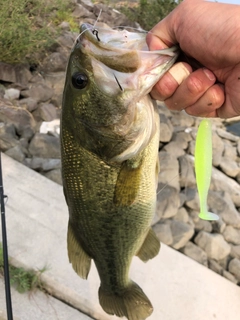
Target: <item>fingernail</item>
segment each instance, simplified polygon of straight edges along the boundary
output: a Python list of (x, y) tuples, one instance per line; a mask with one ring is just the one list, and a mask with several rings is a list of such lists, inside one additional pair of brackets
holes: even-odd
[(204, 68), (203, 67), (203, 71), (209, 79), (210, 80), (212, 81), (217, 79), (216, 78), (212, 71), (208, 70), (210, 69)]

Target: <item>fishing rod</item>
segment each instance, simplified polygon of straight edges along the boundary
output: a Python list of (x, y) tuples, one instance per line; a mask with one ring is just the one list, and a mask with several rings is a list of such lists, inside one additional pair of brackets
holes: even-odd
[(8, 320), (13, 320), (12, 310), (11, 293), (10, 284), (9, 269), (8, 258), (7, 237), (6, 225), (5, 212), (5, 208), (4, 199), (8, 197), (4, 195), (3, 183), (2, 172), (1, 155), (1, 151), (0, 153), (0, 194), (1, 214), (2, 234), (2, 242), (3, 254), (4, 270), (5, 290), (6, 301), (7, 313)]

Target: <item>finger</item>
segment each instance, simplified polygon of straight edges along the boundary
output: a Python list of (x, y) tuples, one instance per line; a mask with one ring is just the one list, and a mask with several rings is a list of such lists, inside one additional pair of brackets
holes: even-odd
[(153, 30), (152, 30), (150, 31), (149, 31), (146, 37), (146, 41), (149, 48), (149, 50), (158, 50), (166, 48), (168, 48), (168, 47), (159, 37), (155, 35)]
[(210, 87), (214, 85), (216, 78), (214, 74), (208, 69), (203, 68), (197, 70), (193, 72), (184, 80), (171, 97), (165, 100), (166, 106), (171, 110), (179, 110), (179, 111), (195, 104), (200, 98)]
[(151, 95), (153, 99), (158, 100), (162, 100), (162, 101), (168, 98), (173, 95), (173, 94), (181, 83), (185, 80), (192, 70), (191, 66), (186, 63), (179, 62), (179, 63), (174, 64), (172, 68), (168, 70), (154, 87), (151, 92)]
[(218, 117), (218, 109), (224, 104), (225, 98), (224, 86), (220, 84), (216, 84), (212, 86), (199, 98), (197, 102), (192, 105), (185, 108), (186, 113), (193, 116), (208, 117)]
[(171, 21), (173, 18), (173, 10), (172, 12), (152, 28), (147, 35), (146, 39), (147, 45), (148, 45), (150, 50), (155, 50), (162, 49), (164, 48), (173, 46), (173, 45), (178, 43), (178, 42), (175, 37), (175, 34), (172, 29), (172, 25)]

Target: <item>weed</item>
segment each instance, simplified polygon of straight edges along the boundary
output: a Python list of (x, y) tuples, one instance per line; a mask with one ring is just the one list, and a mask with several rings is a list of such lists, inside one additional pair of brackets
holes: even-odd
[[(9, 267), (10, 282), (16, 289), (19, 293), (24, 293), (30, 291), (32, 291), (38, 287), (38, 288), (43, 289), (43, 285), (41, 281), (40, 276), (46, 269), (46, 268), (41, 269), (38, 273), (20, 268), (15, 267), (10, 264)], [(3, 251), (1, 243), (0, 244), (0, 276), (4, 277), (4, 266), (3, 255)]]
[(118, 7), (119, 11), (125, 14), (131, 21), (135, 21), (139, 23), (143, 29), (148, 31), (174, 9), (182, 0), (175, 1), (171, 0), (139, 0), (138, 5), (131, 8), (130, 9), (127, 3), (121, 7)]
[[(59, 31), (57, 29), (54, 22), (55, 20), (59, 24), (67, 17), (61, 13), (71, 13), (71, 6), (69, 2), (65, 0), (0, 0), (0, 5), (1, 9), (0, 14), (0, 45), (1, 49), (0, 54), (0, 61), (10, 63), (19, 63), (26, 62), (33, 64), (37, 62), (37, 53), (43, 52), (53, 44)], [(75, 26), (72, 20), (69, 25)]]

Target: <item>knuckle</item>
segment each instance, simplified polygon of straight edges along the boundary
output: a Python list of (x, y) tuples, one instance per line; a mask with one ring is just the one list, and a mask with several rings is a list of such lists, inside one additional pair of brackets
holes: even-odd
[(218, 86), (214, 86), (209, 89), (210, 93), (209, 91), (209, 97), (211, 102), (210, 103), (214, 106), (219, 106), (223, 104), (224, 102), (224, 95), (222, 91), (223, 90), (220, 90)]
[(160, 79), (157, 85), (157, 88), (160, 94), (166, 99), (173, 95), (176, 90), (178, 87), (179, 86), (177, 82), (173, 79), (171, 75), (167, 73), (162, 79)]
[(194, 95), (202, 93), (204, 88), (203, 89), (203, 84), (201, 80), (197, 77), (193, 75), (194, 76), (189, 76), (186, 80), (186, 85), (188, 90), (191, 95)]

